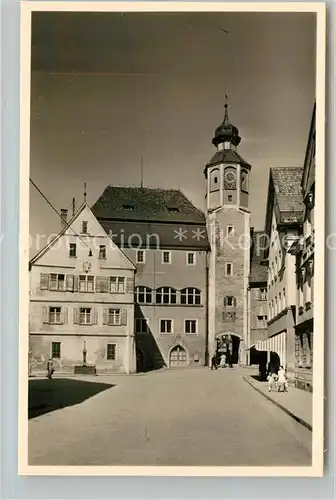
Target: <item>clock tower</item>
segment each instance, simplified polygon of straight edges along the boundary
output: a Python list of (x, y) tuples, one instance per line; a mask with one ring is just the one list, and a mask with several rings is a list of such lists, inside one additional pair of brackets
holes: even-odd
[(224, 120), (216, 130), (212, 142), (216, 149), (215, 154), (205, 167), (204, 172), (207, 183), (206, 195), (207, 217), (207, 226), (211, 248), (209, 260), (209, 348), (210, 358), (216, 351), (220, 353), (229, 350), (234, 363), (240, 363), (244, 364), (247, 358), (246, 354), (248, 323), (247, 294), (249, 270), (250, 240), (249, 181), (251, 166), (240, 155), (237, 150), (241, 140), (238, 129), (230, 123), (228, 115), (228, 106), (226, 97)]

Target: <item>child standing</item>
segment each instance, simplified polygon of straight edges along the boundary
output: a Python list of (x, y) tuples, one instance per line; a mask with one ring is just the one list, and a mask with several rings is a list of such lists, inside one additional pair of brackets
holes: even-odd
[(278, 373), (278, 391), (281, 392), (287, 392), (288, 385), (287, 380), (285, 369), (283, 367), (281, 365)]

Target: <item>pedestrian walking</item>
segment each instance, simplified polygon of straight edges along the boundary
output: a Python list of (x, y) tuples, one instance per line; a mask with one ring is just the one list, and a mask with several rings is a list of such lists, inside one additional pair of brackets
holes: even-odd
[(215, 369), (216, 371), (217, 369), (217, 358), (216, 354), (214, 354), (211, 359), (211, 370)]
[(277, 374), (273, 373), (270, 373), (267, 377), (268, 382), (269, 392), (271, 392), (277, 388), (277, 381), (278, 377)]
[(232, 355), (230, 350), (227, 351), (227, 357), (226, 355), (228, 366), (229, 364), (229, 368), (233, 368), (232, 359)]
[(278, 372), (278, 392), (287, 392), (288, 388), (288, 383), (285, 370), (282, 365), (280, 368)]
[(47, 363), (47, 378), (52, 379), (53, 375), (55, 371), (54, 363), (52, 358), (49, 358), (48, 362)]

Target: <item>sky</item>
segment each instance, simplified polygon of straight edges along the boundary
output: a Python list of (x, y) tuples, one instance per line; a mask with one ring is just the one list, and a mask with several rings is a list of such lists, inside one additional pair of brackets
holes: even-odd
[[(43, 13), (33, 13), (32, 42), (30, 160), (30, 176), (57, 209), (70, 208), (74, 196), (78, 206), (82, 203), (85, 181), (90, 206), (96, 201), (107, 185), (141, 185), (141, 156), (143, 156), (143, 181), (145, 186), (180, 189), (199, 207), (204, 210), (205, 181), (203, 170), (215, 151), (212, 141), (215, 129), (224, 119), (224, 94), (228, 95), (230, 121), (239, 128), (242, 139), (238, 151), (252, 166), (250, 185), (251, 224), (257, 229), (263, 229), (270, 166), (303, 166), (315, 93), (316, 21), (313, 13)], [(48, 235), (61, 229), (56, 215), (31, 185), (30, 190), (30, 234), (35, 248), (37, 234)]]

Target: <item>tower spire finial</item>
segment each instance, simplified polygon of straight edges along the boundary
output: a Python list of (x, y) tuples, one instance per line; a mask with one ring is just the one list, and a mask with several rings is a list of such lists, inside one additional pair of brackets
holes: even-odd
[(86, 203), (87, 199), (87, 185), (85, 181), (84, 186), (84, 203)]
[(225, 95), (225, 100), (224, 109), (225, 107), (224, 123), (226, 126), (229, 122), (228, 115), (228, 97), (226, 93)]

